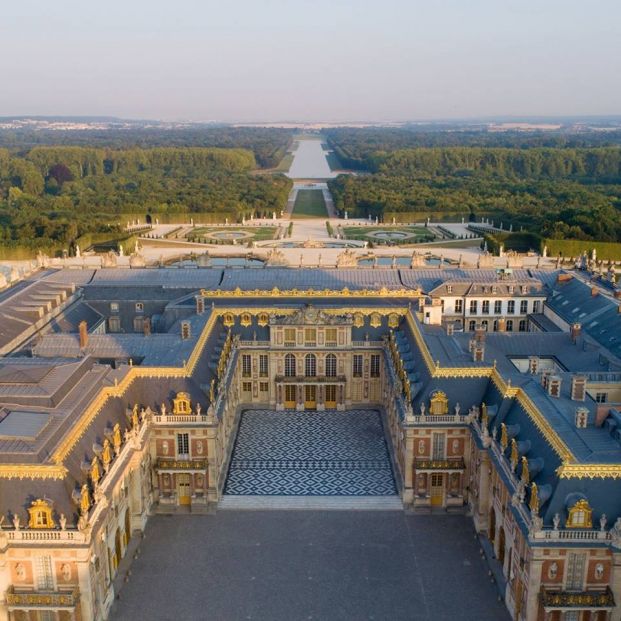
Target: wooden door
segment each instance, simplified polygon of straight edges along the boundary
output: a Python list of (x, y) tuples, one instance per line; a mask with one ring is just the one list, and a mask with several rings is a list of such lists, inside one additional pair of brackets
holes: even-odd
[(285, 384), (285, 392), (284, 407), (288, 409), (294, 409), (296, 406), (296, 386), (291, 384)]
[(431, 488), (430, 492), (431, 504), (433, 506), (443, 506), (444, 502), (444, 474), (431, 474)]
[(325, 385), (325, 407), (329, 409), (336, 409), (336, 385)]
[(316, 385), (307, 385), (303, 388), (305, 388), (305, 401), (304, 403), (305, 409), (312, 409), (310, 410), (316, 409)]
[(191, 505), (190, 474), (177, 474), (177, 485), (178, 499), (179, 505)]

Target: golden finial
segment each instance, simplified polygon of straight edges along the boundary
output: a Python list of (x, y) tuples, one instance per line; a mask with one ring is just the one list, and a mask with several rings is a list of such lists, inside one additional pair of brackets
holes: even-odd
[(503, 451), (507, 449), (508, 445), (508, 439), (507, 428), (505, 424), (506, 423), (501, 423), (501, 440), (500, 440)]
[(90, 498), (90, 494), (87, 483), (82, 485), (80, 497), (80, 512), (82, 516), (87, 515), (90, 508), (91, 503)]
[(522, 456), (521, 460), (522, 466), (521, 477), (521, 481), (526, 485), (528, 485), (530, 481), (530, 478), (528, 462), (526, 456)]
[(215, 385), (216, 381), (213, 377), (210, 383), (210, 391), (209, 396), (210, 402), (211, 404), (215, 403)]
[(517, 442), (514, 437), (511, 441), (511, 452), (510, 461), (512, 470), (514, 471), (516, 470), (519, 459)]
[(110, 441), (107, 437), (104, 441), (102, 453), (102, 461), (106, 470), (110, 464), (112, 460), (112, 453)]
[(533, 515), (539, 515), (539, 502), (538, 489), (536, 483), (533, 482), (531, 485), (531, 493), (529, 505), (531, 511)]
[(90, 470), (90, 474), (91, 480), (94, 486), (97, 486), (101, 477), (101, 472), (98, 458), (95, 455), (92, 460)]
[(112, 440), (115, 452), (117, 455), (120, 451), (122, 443), (122, 438), (121, 434), (120, 425), (116, 422), (113, 429), (113, 440)]
[(139, 405), (135, 404), (132, 411), (132, 427), (137, 430), (140, 424), (140, 420), (138, 412), (138, 406)]
[(481, 409), (481, 416), (482, 426), (487, 427), (488, 425), (488, 418), (487, 407), (485, 403), (486, 402), (482, 402)]

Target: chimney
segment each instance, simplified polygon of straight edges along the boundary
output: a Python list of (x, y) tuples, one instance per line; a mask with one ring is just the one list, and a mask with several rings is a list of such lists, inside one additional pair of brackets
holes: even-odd
[(476, 326), (475, 331), (475, 341), (480, 344), (484, 343), (486, 334), (484, 329), (481, 327)]
[(452, 322), (448, 322), (446, 326), (446, 332), (447, 336), (452, 336), (454, 333), (454, 325)]
[(82, 320), (79, 324), (79, 341), (80, 349), (85, 349), (88, 344), (88, 328), (86, 320)]
[(592, 287), (591, 290), (591, 295), (592, 297), (596, 297), (599, 293), (598, 289), (596, 287)]
[(573, 343), (576, 344), (576, 343), (578, 339), (581, 335), (581, 324), (579, 323), (573, 323), (570, 329), (570, 335)]
[(144, 336), (150, 336), (151, 334), (151, 321), (149, 317), (145, 317), (143, 321), (143, 328)]
[(202, 315), (205, 311), (205, 301), (203, 296), (196, 296), (196, 312), (198, 315)]
[(576, 428), (583, 429), (587, 427), (589, 410), (584, 407), (578, 407), (575, 411), (575, 424)]
[(572, 279), (574, 277), (570, 274), (566, 273), (562, 273), (558, 275), (557, 280), (558, 283), (562, 282), (566, 282)]
[(474, 346), (472, 351), (473, 357), (473, 361), (478, 362), (483, 362), (484, 360), (485, 346), (484, 342), (477, 342)]
[(549, 379), (552, 373), (550, 369), (544, 369), (541, 375), (541, 384), (543, 388), (547, 391), (548, 389)]
[(575, 401), (584, 401), (586, 394), (586, 388), (587, 380), (585, 376), (577, 375), (572, 376), (571, 383), (571, 399)]
[(551, 375), (548, 379), (548, 384), (547, 388), (548, 390), (548, 394), (552, 397), (559, 398), (561, 390), (561, 380), (560, 376), (555, 375)]
[(185, 321), (181, 322), (181, 336), (182, 340), (186, 340), (190, 338), (191, 336), (191, 327), (189, 322)]
[(535, 356), (530, 356), (529, 359), (529, 373), (533, 374), (537, 374), (538, 370), (538, 368), (539, 358)]
[(497, 329), (498, 327), (498, 332), (504, 332), (506, 329), (506, 320), (504, 317), (500, 317), (498, 320)]

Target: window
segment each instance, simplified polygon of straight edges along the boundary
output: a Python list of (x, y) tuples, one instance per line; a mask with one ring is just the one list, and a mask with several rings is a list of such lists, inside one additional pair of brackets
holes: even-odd
[(475, 331), (476, 327), (476, 321), (472, 320), (469, 323), (469, 328), (468, 328), (471, 332)]
[(248, 395), (252, 392), (252, 382), (242, 382), (242, 391)]
[(109, 332), (113, 333), (117, 333), (121, 331), (121, 324), (120, 317), (116, 316), (114, 317), (110, 317), (108, 320), (108, 326)]
[(487, 320), (483, 320), (481, 323), (481, 328), (485, 331), (487, 332), (488, 330), (488, 322)]
[(305, 377), (316, 377), (316, 356), (313, 354), (307, 354), (305, 357)]
[(494, 303), (494, 313), (497, 314), (501, 314), (502, 310), (502, 301), (500, 300), (496, 300)]
[(327, 354), (325, 361), (325, 375), (328, 377), (336, 377), (337, 367), (337, 360), (335, 354)]
[(485, 314), (489, 314), (490, 310), (490, 301), (488, 300), (484, 300), (482, 303), (482, 313)]
[(527, 321), (525, 320), (520, 320), (519, 325), (519, 332), (526, 332), (527, 330)]
[(540, 311), (540, 304), (541, 304), (540, 300), (535, 300), (533, 303), (533, 313), (539, 313)]
[(269, 388), (269, 383), (267, 382), (260, 382), (259, 386), (259, 390), (262, 392), (268, 392)]
[(292, 377), (296, 376), (296, 360), (294, 354), (287, 354), (285, 357), (285, 377)]
[(242, 377), (250, 377), (251, 375), (251, 356), (245, 353), (242, 357)]
[(520, 314), (526, 314), (528, 311), (528, 301), (526, 300), (522, 300), (520, 304)]
[(508, 332), (512, 332), (513, 330), (513, 320), (507, 320), (506, 325), (506, 331)]
[(52, 569), (52, 561), (50, 556), (40, 556), (36, 558), (36, 586), (38, 590), (49, 590), (54, 588), (54, 585)]
[(305, 338), (304, 342), (306, 347), (307, 346), (316, 346), (316, 332), (317, 332), (315, 328), (306, 328), (304, 332)]
[(144, 326), (144, 318), (141, 316), (137, 316), (139, 317), (134, 317), (133, 324), (133, 330), (138, 333), (143, 332)]
[(144, 304), (139, 302), (135, 304), (135, 311), (138, 312), (143, 312), (144, 308)]
[(371, 357), (370, 373), (371, 377), (380, 377), (380, 355), (376, 354), (372, 354)]
[(113, 313), (118, 313), (119, 311), (119, 304), (116, 302), (111, 302), (110, 305), (110, 311)]
[(507, 306), (507, 310), (508, 314), (514, 314), (515, 312), (515, 301), (513, 300), (509, 300)]
[(433, 441), (432, 446), (433, 448), (432, 459), (437, 460), (444, 459), (445, 455), (445, 433), (433, 433)]
[(452, 293), (452, 285), (447, 285), (447, 289), (446, 287), (447, 293)]
[(284, 328), (284, 345), (287, 347), (292, 347), (296, 345), (296, 332), (295, 328)]
[(494, 320), (493, 323), (493, 331), (496, 332), (498, 331), (498, 320)]
[(471, 300), (470, 303), (470, 313), (472, 314), (476, 314), (477, 312), (478, 303), (477, 300)]
[(463, 300), (461, 299), (456, 299), (455, 302), (455, 313), (459, 313), (463, 312)]
[(358, 354), (353, 356), (353, 377), (362, 377), (363, 371), (363, 356)]
[(606, 403), (607, 401), (607, 393), (605, 392), (597, 392), (595, 396), (595, 401), (598, 403)]
[(182, 433), (177, 435), (177, 452), (178, 456), (189, 456), (189, 433)]
[(325, 331), (325, 345), (328, 347), (337, 345), (337, 328), (327, 328)]
[(268, 355), (262, 353), (259, 357), (259, 376), (262, 377), (268, 377)]

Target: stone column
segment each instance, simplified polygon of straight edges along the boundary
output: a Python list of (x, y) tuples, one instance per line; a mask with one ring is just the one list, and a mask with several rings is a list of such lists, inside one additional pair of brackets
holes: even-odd
[(317, 388), (317, 403), (316, 405), (317, 411), (324, 411), (325, 409), (324, 394), (324, 385), (322, 384), (318, 384), (316, 390)]
[(304, 385), (298, 383), (296, 391), (297, 393), (297, 397), (296, 410), (299, 411), (304, 411)]

